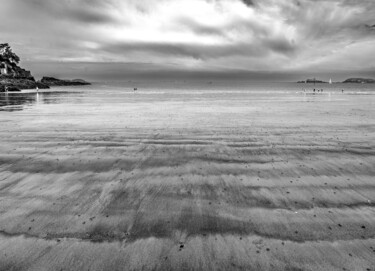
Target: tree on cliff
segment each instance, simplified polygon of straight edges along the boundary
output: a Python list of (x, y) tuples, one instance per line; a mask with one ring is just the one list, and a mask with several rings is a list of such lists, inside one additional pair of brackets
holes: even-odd
[(0, 44), (0, 61), (7, 61), (13, 63), (19, 63), (20, 59), (12, 50), (8, 43), (3, 43), (5, 44)]

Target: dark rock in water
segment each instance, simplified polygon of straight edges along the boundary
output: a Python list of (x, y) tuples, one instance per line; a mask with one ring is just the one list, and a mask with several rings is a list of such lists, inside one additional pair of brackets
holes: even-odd
[(40, 82), (35, 82), (35, 80), (28, 79), (22, 78), (14, 78), (6, 77), (2, 76), (1, 78), (0, 76), (0, 91), (5, 91), (6, 86), (7, 87), (14, 87), (20, 89), (34, 89), (38, 87), (40, 89), (47, 89), (50, 87)]
[(5, 91), (12, 92), (18, 92), (22, 91), (18, 88), (13, 86), (7, 86), (6, 88), (5, 86)]
[(63, 80), (51, 77), (43, 77), (40, 82), (43, 84), (50, 86), (76, 86), (85, 85), (89, 85), (91, 84), (81, 79), (67, 80)]
[(346, 80), (342, 82), (345, 83), (363, 83), (361, 84), (366, 83), (375, 83), (375, 80), (374, 79), (358, 78), (348, 78), (350, 79), (346, 79)]

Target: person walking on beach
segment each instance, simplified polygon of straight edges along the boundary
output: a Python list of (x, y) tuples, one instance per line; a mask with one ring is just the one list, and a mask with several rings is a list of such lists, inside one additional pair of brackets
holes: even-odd
[(344, 93), (344, 90), (342, 88), (342, 93)]

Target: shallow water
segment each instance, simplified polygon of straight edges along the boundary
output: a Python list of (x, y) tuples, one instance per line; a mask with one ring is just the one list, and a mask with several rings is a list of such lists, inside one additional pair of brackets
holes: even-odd
[(184, 270), (365, 270), (375, 265), (375, 187), (373, 179), (375, 174), (375, 91), (372, 85), (345, 85), (345, 93), (340, 92), (344, 85), (324, 85), (324, 92), (312, 94), (312, 86), (304, 93), (300, 84), (269, 84), (187, 82), (123, 82), (119, 84), (96, 84), (87, 87), (55, 88), (48, 91), (0, 94), (0, 252), (0, 263), (4, 270), (59, 270), (63, 268), (71, 270)]

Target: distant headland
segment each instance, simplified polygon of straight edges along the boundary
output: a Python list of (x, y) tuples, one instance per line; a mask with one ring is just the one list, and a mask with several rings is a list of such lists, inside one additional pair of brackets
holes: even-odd
[[(334, 82), (337, 83), (358, 83), (362, 84), (375, 83), (375, 81), (374, 79), (358, 78), (349, 78), (342, 82)], [(327, 82), (315, 79), (307, 79), (305, 80), (299, 81), (296, 83), (329, 83)]]
[(369, 83), (375, 83), (375, 80), (373, 79), (357, 78), (348, 78), (350, 79), (346, 79), (346, 80), (342, 82), (345, 83), (362, 83), (360, 84)]
[(19, 91), (22, 89), (47, 89), (51, 86), (68, 86), (87, 85), (91, 84), (81, 79), (69, 80), (62, 80), (51, 77), (43, 77), (40, 81), (36, 81), (34, 77), (32, 76), (30, 71), (24, 69), (19, 66), (20, 59), (12, 50), (8, 43), (3, 43), (5, 44), (0, 44), (0, 92), (11, 91)]

